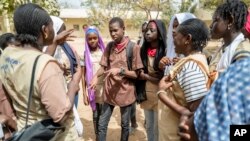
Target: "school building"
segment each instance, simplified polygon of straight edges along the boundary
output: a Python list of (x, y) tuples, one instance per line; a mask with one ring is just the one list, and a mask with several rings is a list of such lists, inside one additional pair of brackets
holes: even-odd
[[(74, 35), (80, 38), (84, 38), (84, 34), (82, 26), (85, 25), (89, 25), (92, 23), (88, 23), (88, 19), (92, 12), (88, 9), (62, 9), (61, 8), (59, 17), (63, 19), (66, 25), (67, 29), (74, 29)], [(133, 28), (133, 24), (137, 23), (139, 25), (145, 21), (141, 20), (143, 21), (136, 21), (134, 19), (135, 15), (136, 16), (146, 17), (146, 13), (143, 11), (133, 11), (129, 10), (131, 11), (125, 11), (121, 18), (123, 18), (125, 22), (126, 30), (126, 34), (130, 36), (131, 39), (135, 40), (139, 37), (140, 28)], [(197, 9), (195, 13), (194, 14), (199, 18), (206, 22), (208, 26), (211, 24), (212, 16), (213, 13), (210, 11), (202, 9)], [(103, 23), (106, 24), (106, 27), (102, 27), (100, 30), (103, 37), (107, 39), (110, 39), (110, 37), (108, 29), (108, 23)], [(6, 23), (4, 23), (3, 17), (0, 16), (0, 34), (1, 34), (7, 31), (4, 28)], [(162, 15), (160, 11), (159, 14), (156, 10), (151, 12), (152, 19), (156, 18), (161, 19)], [(106, 12), (107, 13), (110, 14), (110, 10), (102, 10), (104, 16)], [(9, 26), (13, 27), (12, 23), (10, 23)], [(113, 11), (115, 17), (115, 15), (116, 11)]]

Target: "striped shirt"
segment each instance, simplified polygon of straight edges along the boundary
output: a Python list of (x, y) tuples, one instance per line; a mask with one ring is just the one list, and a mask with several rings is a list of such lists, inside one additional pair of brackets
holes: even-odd
[(198, 65), (198, 64), (193, 61), (188, 61), (190, 62), (185, 63), (183, 67), (180, 72), (181, 73), (178, 73), (176, 78), (182, 89), (185, 95), (186, 100), (187, 102), (191, 102), (199, 99), (206, 95), (207, 91), (206, 83), (207, 83), (206, 77)]

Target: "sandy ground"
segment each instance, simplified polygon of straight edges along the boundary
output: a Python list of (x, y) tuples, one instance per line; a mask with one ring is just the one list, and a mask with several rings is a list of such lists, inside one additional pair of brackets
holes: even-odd
[[(82, 138), (79, 138), (80, 141), (94, 141), (95, 139), (95, 135), (93, 126), (92, 113), (90, 106), (86, 106), (83, 104), (82, 91), (80, 91), (79, 103), (78, 110), (81, 120), (84, 126), (84, 134)], [(107, 135), (107, 141), (116, 141), (120, 140), (121, 129), (120, 124), (120, 114), (119, 107), (116, 107), (113, 113), (109, 123)], [(129, 140), (130, 141), (145, 141), (147, 140), (146, 133), (144, 126), (144, 115), (143, 111), (138, 104), (136, 113), (137, 121), (139, 127), (130, 135)], [(84, 46), (84, 42), (83, 38), (76, 38), (74, 42), (70, 42), (70, 45), (74, 47), (77, 52), (82, 56), (83, 54)], [(209, 54), (213, 54), (215, 50), (219, 43), (217, 42), (209, 42), (208, 46), (205, 48), (205, 52)], [(104, 39), (104, 41), (106, 44), (109, 39)]]
[[(82, 91), (80, 91), (79, 100), (78, 111), (82, 122), (84, 127), (84, 133), (83, 137), (78, 140), (81, 141), (94, 141), (95, 139), (94, 126), (93, 128), (92, 111), (90, 107), (91, 106), (86, 106), (83, 104)], [(121, 122), (120, 115), (120, 111), (119, 107), (115, 107), (115, 108), (109, 123), (107, 135), (107, 141), (116, 141), (120, 140), (121, 133), (120, 120)], [(143, 123), (144, 125), (144, 113), (142, 109), (141, 109), (139, 105), (137, 105), (137, 109), (136, 114), (137, 122), (139, 127), (130, 135), (129, 140), (130, 141), (146, 141), (146, 133)], [(84, 40), (80, 38), (76, 38), (74, 42), (69, 42), (71, 46), (75, 48), (79, 55), (83, 55)], [(107, 39), (103, 41), (107, 43)]]
[[(95, 135), (93, 125), (92, 115), (92, 111), (90, 107), (89, 106), (85, 106), (82, 101), (82, 96), (80, 96), (79, 103), (78, 111), (80, 115), (81, 120), (84, 126), (84, 134), (83, 138), (79, 139), (81, 141), (94, 141), (95, 139)], [(116, 141), (120, 140), (121, 129), (120, 124), (120, 112), (119, 107), (116, 107), (113, 113), (109, 123), (107, 135), (107, 141)], [(136, 117), (137, 115), (137, 120), (139, 127), (130, 135), (129, 140), (130, 141), (146, 141), (146, 134), (144, 126), (143, 128), (144, 118), (144, 114), (142, 108), (141, 110), (139, 106), (137, 106)]]

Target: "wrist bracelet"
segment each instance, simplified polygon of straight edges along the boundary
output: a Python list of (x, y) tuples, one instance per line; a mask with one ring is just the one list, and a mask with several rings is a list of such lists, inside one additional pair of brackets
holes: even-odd
[(163, 90), (159, 90), (156, 94), (158, 98), (159, 96), (159, 94), (162, 93), (167, 94), (167, 92)]

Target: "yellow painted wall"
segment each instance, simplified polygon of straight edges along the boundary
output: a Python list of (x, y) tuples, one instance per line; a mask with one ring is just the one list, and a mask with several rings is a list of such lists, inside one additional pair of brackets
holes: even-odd
[[(84, 34), (82, 27), (85, 24), (90, 25), (87, 22), (87, 20), (82, 18), (63, 18), (64, 21), (67, 29), (71, 29), (74, 28), (74, 25), (78, 25), (79, 26), (79, 30), (75, 29), (74, 33), (72, 34), (80, 38), (84, 38), (85, 37)], [(127, 35), (133, 40), (137, 40), (138, 38), (140, 29), (134, 29), (127, 27), (126, 30), (126, 35)], [(99, 29), (101, 34), (103, 38), (108, 41), (111, 40), (108, 28), (108, 22), (107, 24), (104, 28), (100, 29)], [(125, 26), (127, 25), (125, 20)], [(128, 20), (127, 22), (129, 22)]]
[[(84, 33), (82, 27), (84, 24), (87, 24), (85, 19), (75, 18), (63, 18), (65, 24), (67, 29), (75, 29), (73, 35), (77, 36), (78, 37), (84, 37)], [(76, 28), (77, 27), (79, 28)]]

